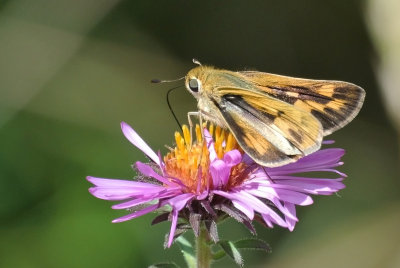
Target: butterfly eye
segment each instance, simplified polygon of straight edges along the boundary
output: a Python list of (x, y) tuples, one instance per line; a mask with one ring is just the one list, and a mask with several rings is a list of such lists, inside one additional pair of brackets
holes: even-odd
[(199, 81), (196, 79), (190, 79), (189, 84), (190, 91), (191, 89), (194, 92), (198, 92), (199, 90)]

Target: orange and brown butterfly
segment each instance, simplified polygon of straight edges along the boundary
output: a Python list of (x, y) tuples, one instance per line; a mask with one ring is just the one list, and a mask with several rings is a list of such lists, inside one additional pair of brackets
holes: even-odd
[(350, 122), (358, 113), (364, 101), (365, 91), (360, 87), (351, 83), (338, 81), (302, 79), (255, 71), (249, 71), (235, 72), (202, 65), (194, 60), (199, 65), (188, 72), (185, 78), (185, 85), (188, 91), (196, 98), (198, 105), (198, 116), (230, 130), (243, 150), (258, 164), (268, 167), (274, 167), (297, 161), (300, 158), (316, 151), (320, 148), (323, 137), (341, 128)]

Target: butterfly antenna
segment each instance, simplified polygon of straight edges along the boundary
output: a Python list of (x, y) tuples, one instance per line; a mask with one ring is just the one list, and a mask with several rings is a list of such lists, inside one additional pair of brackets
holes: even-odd
[(151, 83), (164, 83), (175, 82), (181, 80), (182, 80), (186, 77), (182, 77), (180, 78), (171, 80), (167, 80), (153, 79), (152, 78)]
[[(169, 108), (169, 109), (173, 116), (180, 129), (182, 129), (182, 127), (175, 113), (172, 108), (171, 104), (170, 103), (169, 96), (172, 91), (180, 87), (182, 87), (182, 85), (175, 87), (168, 90), (166, 96), (167, 104)], [(181, 78), (171, 80), (167, 80), (153, 79), (152, 78), (151, 83), (167, 83), (174, 82), (185, 79), (185, 77), (181, 77)]]

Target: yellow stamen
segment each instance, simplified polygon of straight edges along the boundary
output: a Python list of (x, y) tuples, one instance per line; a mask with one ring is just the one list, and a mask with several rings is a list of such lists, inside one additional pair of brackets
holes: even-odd
[(229, 135), (229, 133), (227, 139), (226, 144), (226, 148), (225, 146), (226, 151), (230, 151), (234, 148), (235, 144), (235, 139), (234, 139), (232, 134)]
[(196, 140), (199, 144), (202, 140), (202, 135), (201, 131), (200, 126), (196, 124), (195, 133), (196, 131)]
[(214, 133), (214, 126), (212, 123), (209, 128), (209, 132), (211, 135), (211, 137)]
[(180, 152), (182, 152), (184, 148), (183, 149), (184, 143), (182, 143), (182, 137), (180, 133), (179, 132), (175, 132), (175, 140), (177, 147)]
[[(176, 147), (169, 152), (164, 158), (166, 172), (168, 176), (178, 178), (186, 185), (189, 192), (197, 192), (199, 178), (200, 180), (200, 191), (204, 190), (208, 185), (212, 188), (212, 180), (209, 171), (210, 160), (208, 148), (202, 137), (202, 131), (199, 125), (195, 125), (195, 134), (196, 138), (195, 142), (192, 141), (188, 127), (185, 124), (182, 128), (183, 136), (180, 132), (175, 132), (175, 137)], [(207, 128), (214, 140), (214, 146), (218, 158), (222, 159), (225, 153), (234, 149), (238, 149), (242, 152), (235, 139), (231, 133), (217, 126), (215, 128), (212, 124)], [(240, 164), (232, 168), (232, 181), (227, 185), (231, 186), (236, 184), (241, 179), (237, 179), (243, 165)], [(203, 127), (207, 127), (205, 123)]]
[(191, 143), (190, 131), (189, 130), (187, 126), (185, 125), (183, 125), (182, 128), (183, 133), (184, 137), (184, 142), (185, 140), (186, 145), (190, 147)]
[(215, 136), (216, 138), (220, 136), (221, 128), (218, 126), (216, 126), (215, 132)]

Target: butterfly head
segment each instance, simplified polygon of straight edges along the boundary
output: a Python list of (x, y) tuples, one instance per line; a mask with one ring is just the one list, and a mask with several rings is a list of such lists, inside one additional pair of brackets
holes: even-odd
[(220, 114), (218, 107), (214, 104), (219, 101), (220, 97), (217, 93), (218, 86), (220, 85), (218, 78), (219, 70), (213, 68), (213, 67), (201, 65), (190, 70), (185, 77), (185, 85), (187, 90), (194, 96), (197, 101), (197, 107), (203, 118), (216, 124), (224, 128), (226, 125)]
[(185, 85), (187, 90), (197, 99), (198, 99), (200, 95), (203, 95), (205, 90), (207, 90), (203, 87), (206, 86), (207, 76), (207, 71), (208, 67), (203, 66), (199, 66), (194, 68), (189, 71), (185, 78)]

